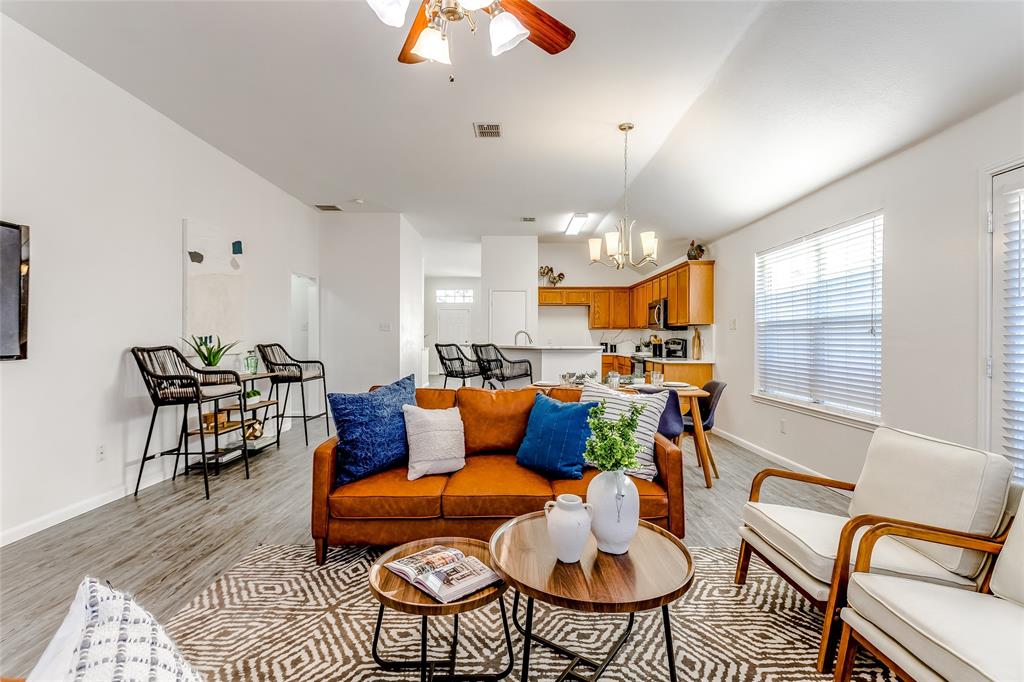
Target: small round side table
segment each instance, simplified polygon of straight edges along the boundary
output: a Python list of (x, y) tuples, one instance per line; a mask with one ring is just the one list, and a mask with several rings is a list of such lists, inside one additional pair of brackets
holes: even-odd
[[(385, 567), (387, 563), (437, 545), (455, 548), (467, 556), (474, 556), (494, 569), (487, 544), (474, 538), (442, 537), (410, 542), (388, 550), (374, 562), (369, 571), (369, 584), (371, 592), (380, 603), (372, 645), (372, 654), (375, 661), (382, 669), (390, 671), (407, 670), (420, 670), (422, 681), (431, 680), (450, 682), (486, 681), (499, 680), (508, 676), (514, 665), (514, 655), (503, 596), (508, 587), (503, 583), (493, 584), (458, 601), (442, 603)], [(499, 673), (462, 675), (455, 673), (455, 667), (459, 628), (459, 615), (482, 607), (498, 600), (509, 664)], [(403, 661), (383, 659), (377, 652), (385, 607), (406, 613), (421, 616), (421, 654), (419, 660)], [(427, 629), (428, 617), (454, 616), (452, 644), (448, 658), (439, 660), (427, 660)], [(442, 674), (434, 674), (437, 668), (447, 670)]]
[[(491, 566), (515, 592), (513, 604), (513, 622), (524, 638), (522, 680), (528, 681), (531, 643), (540, 644), (571, 660), (558, 679), (593, 681), (600, 677), (627, 640), (632, 630), (636, 612), (661, 608), (668, 659), (669, 680), (677, 681), (672, 638), (669, 605), (688, 591), (694, 579), (693, 561), (685, 545), (668, 531), (642, 520), (628, 552), (619, 556), (598, 552), (594, 538), (590, 537), (580, 562), (569, 564), (559, 562), (548, 539), (545, 512), (536, 512), (512, 519), (497, 529), (490, 539)], [(533, 634), (534, 600), (587, 613), (629, 614), (625, 630), (606, 656), (600, 661), (589, 658), (551, 641)], [(519, 623), (519, 605), (520, 593), (526, 596), (526, 626)], [(586, 676), (576, 669), (581, 666), (594, 671)]]

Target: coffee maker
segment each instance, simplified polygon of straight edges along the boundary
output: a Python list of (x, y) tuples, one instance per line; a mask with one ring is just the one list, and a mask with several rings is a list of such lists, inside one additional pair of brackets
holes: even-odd
[(665, 357), (668, 358), (685, 359), (687, 356), (687, 340), (682, 338), (670, 338), (664, 341), (664, 347)]

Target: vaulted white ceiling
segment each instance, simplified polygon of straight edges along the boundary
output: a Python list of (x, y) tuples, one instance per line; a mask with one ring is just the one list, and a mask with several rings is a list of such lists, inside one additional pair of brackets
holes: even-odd
[[(350, 210), (401, 210), (426, 237), (470, 238), (483, 234), (533, 233), (555, 239), (573, 211), (590, 212), (589, 232), (612, 218), (622, 196), (621, 120), (636, 122), (630, 150), (630, 214), (668, 237), (698, 236), (707, 239), (731, 230), (1024, 88), (1024, 3), (786, 2), (569, 2), (541, 0), (537, 3), (578, 32), (572, 48), (552, 57), (527, 43), (495, 59), (489, 55), (486, 31), (472, 37), (464, 25), (455, 30), (452, 68), (430, 63), (408, 66), (395, 61), (405, 32), (382, 25), (363, 1), (114, 2), (4, 0), (3, 12), (306, 203), (336, 203)], [(473, 138), (473, 121), (501, 122), (504, 135), (499, 141)], [(536, 216), (536, 223), (520, 223), (519, 216)]]

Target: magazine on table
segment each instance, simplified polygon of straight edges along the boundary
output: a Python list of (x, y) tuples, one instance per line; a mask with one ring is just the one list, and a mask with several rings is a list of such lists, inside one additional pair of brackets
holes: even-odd
[(441, 602), (446, 603), (459, 600), (499, 580), (499, 576), (488, 566), (475, 557), (466, 555), (458, 549), (437, 545), (386, 564), (387, 568)]

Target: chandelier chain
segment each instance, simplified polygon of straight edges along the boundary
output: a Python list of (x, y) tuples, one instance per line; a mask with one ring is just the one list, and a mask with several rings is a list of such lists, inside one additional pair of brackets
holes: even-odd
[(623, 166), (624, 170), (623, 174), (624, 200), (624, 211), (623, 220), (628, 222), (628, 136), (629, 132), (628, 129), (624, 131), (624, 152), (623, 154), (624, 162)]

